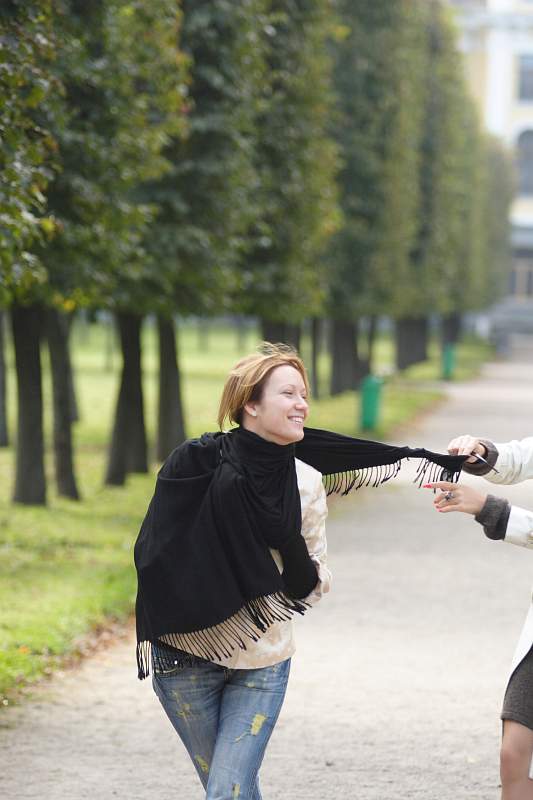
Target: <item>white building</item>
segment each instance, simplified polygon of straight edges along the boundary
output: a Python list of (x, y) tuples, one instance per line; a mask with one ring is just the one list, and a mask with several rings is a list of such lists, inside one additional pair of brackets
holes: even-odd
[(461, 33), (461, 46), (466, 55), (467, 75), (473, 94), (477, 101), (486, 129), (500, 138), (515, 157), (517, 169), (517, 194), (511, 209), (513, 260), (513, 267), (509, 290), (515, 301), (533, 299), (533, 0), (448, 0), (456, 11), (456, 17)]

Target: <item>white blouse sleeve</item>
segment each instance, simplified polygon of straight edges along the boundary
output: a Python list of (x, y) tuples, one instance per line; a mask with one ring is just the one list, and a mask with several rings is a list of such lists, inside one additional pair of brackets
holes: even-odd
[(331, 580), (331, 573), (327, 565), (327, 545), (325, 529), (325, 523), (328, 511), (325, 491), (320, 473), (316, 473), (317, 481), (314, 493), (303, 511), (302, 518), (302, 531), (309, 553), (317, 568), (318, 582), (314, 589), (304, 601), (312, 605), (316, 604), (325, 593), (329, 592)]
[(533, 437), (528, 437), (521, 440), (514, 440), (504, 443), (500, 443), (494, 444), (498, 451), (498, 457), (495, 465), (498, 471), (497, 473), (493, 471), (484, 476), (487, 479), (492, 483), (499, 484), (514, 484), (529, 479), (533, 478)]

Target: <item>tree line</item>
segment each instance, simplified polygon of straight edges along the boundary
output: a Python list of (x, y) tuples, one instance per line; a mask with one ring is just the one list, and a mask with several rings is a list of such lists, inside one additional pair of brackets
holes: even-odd
[(185, 437), (176, 336), (176, 316), (233, 313), (259, 318), (264, 338), (298, 344), (302, 321), (311, 319), (314, 364), (322, 319), (331, 320), (331, 393), (353, 388), (371, 370), (377, 318), (383, 314), (395, 319), (398, 368), (426, 357), (429, 315), (440, 314), (445, 341), (456, 339), (462, 313), (484, 307), (502, 293), (508, 256), (508, 208), (512, 192), (511, 170), (503, 149), (483, 132), (466, 88), (454, 25), (442, 0), (239, 0), (5, 0), (0, 15), (0, 444), (8, 444), (5, 401), (4, 315), (10, 316), (18, 387), (15, 502), (45, 503), (41, 345), (49, 348), (53, 391), (55, 472), (59, 494), (79, 498), (73, 461), (71, 427), (77, 413), (69, 351), (69, 328), (77, 308), (108, 310), (116, 320), (123, 360), (105, 478), (109, 485), (123, 485), (128, 473), (148, 470), (141, 374), (141, 325), (147, 314), (157, 317), (159, 352), (158, 460)]

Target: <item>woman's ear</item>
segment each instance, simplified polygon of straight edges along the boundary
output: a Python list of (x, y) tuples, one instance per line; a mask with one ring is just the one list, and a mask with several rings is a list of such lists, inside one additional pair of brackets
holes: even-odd
[(244, 411), (248, 414), (253, 417), (257, 417), (257, 409), (255, 405), (251, 403), (249, 403), (244, 406)]

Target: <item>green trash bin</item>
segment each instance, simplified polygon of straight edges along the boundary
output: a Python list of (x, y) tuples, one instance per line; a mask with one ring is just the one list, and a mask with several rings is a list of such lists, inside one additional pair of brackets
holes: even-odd
[(377, 426), (381, 402), (381, 396), (383, 380), (376, 376), (369, 374), (363, 380), (361, 384), (361, 428), (364, 430), (374, 430)]
[(444, 345), (442, 352), (442, 378), (445, 380), (451, 380), (455, 371), (456, 351), (455, 345), (449, 343)]

